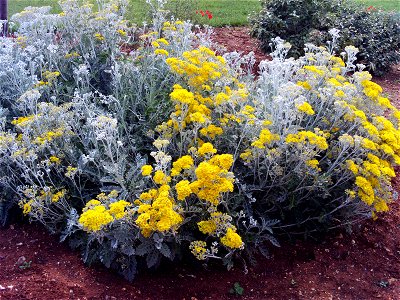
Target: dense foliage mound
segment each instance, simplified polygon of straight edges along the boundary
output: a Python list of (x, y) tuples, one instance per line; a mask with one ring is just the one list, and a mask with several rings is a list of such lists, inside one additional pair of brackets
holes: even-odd
[(360, 51), (357, 57), (358, 61), (365, 64), (370, 71), (377, 75), (382, 75), (389, 70), (391, 65), (400, 62), (400, 13), (379, 11), (372, 7), (367, 8), (350, 0), (263, 0), (263, 7), (260, 13), (252, 17), (251, 21), (252, 27), (252, 35), (260, 40), (261, 49), (266, 52), (270, 51), (271, 39), (278, 36), (290, 42), (292, 46), (289, 55), (296, 57), (304, 55), (304, 44), (309, 42), (319, 45), (327, 42), (330, 38), (328, 31), (332, 28), (336, 28), (342, 32), (337, 45), (339, 52), (344, 51), (345, 46), (351, 45), (358, 47)]
[[(175, 260), (191, 253), (199, 260), (218, 258), (230, 267), (236, 255), (248, 255), (258, 249), (265, 254), (270, 243), (279, 246), (276, 235), (318, 232), (353, 223), (388, 210), (388, 203), (395, 198), (390, 179), (396, 175), (392, 166), (400, 163), (400, 113), (382, 94), (382, 89), (371, 81), (371, 75), (353, 65), (358, 50), (352, 46), (346, 47), (343, 59), (334, 55), (334, 42), (327, 48), (307, 45), (306, 54), (298, 59), (285, 59), (291, 45), (274, 38), (273, 60), (260, 63), (260, 76), (254, 78), (252, 70), (253, 57), (230, 53), (219, 56), (210, 48), (209, 30), (193, 31), (191, 23), (164, 19), (163, 10), (155, 11), (152, 28), (136, 28), (123, 19), (124, 4), (114, 1), (104, 3), (94, 11), (90, 4), (81, 5), (75, 0), (61, 1), (63, 12), (56, 15), (48, 13), (49, 8), (28, 8), (12, 18), (20, 26), (14, 38), (1, 38), (0, 101), (1, 105), (0, 160), (1, 205), (4, 219), (10, 203), (18, 203), (29, 218), (40, 222), (82, 251), (86, 262), (100, 261), (132, 280), (138, 265), (157, 266), (164, 257)], [(333, 41), (337, 40), (336, 31), (332, 31)]]

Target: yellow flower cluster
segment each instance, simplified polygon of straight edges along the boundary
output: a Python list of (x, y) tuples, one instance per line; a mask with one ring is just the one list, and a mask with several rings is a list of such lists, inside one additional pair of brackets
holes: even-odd
[(304, 102), (301, 104), (296, 106), (299, 111), (303, 112), (308, 115), (314, 115), (315, 113), (315, 112), (312, 107), (308, 102)]
[(154, 53), (154, 54), (168, 57), (169, 56), (169, 52), (165, 49), (161, 48), (169, 45), (169, 42), (164, 38), (159, 38), (151, 42), (152, 46), (155, 48)]
[(298, 81), (297, 84), (298, 85), (302, 87), (307, 90), (311, 90), (312, 88), (312, 87), (308, 81)]
[(28, 125), (35, 120), (38, 115), (32, 115), (28, 116), (20, 117), (16, 119), (15, 119), (11, 122), (12, 124), (20, 127), (24, 127), (24, 126)]
[[(381, 212), (389, 210), (387, 204), (392, 199), (391, 184), (391, 180), (395, 175), (391, 162), (400, 163), (400, 131), (396, 128), (394, 123), (388, 119), (396, 120), (400, 120), (400, 112), (391, 104), (389, 100), (381, 95), (382, 89), (379, 85), (371, 81), (371, 75), (367, 72), (359, 72), (354, 75), (355, 83), (360, 85), (366, 98), (362, 102), (359, 97), (356, 101), (338, 101), (337, 105), (345, 109), (346, 113), (343, 118), (349, 122), (353, 122), (361, 125), (365, 132), (361, 133), (366, 136), (353, 136), (347, 135), (348, 144), (353, 147), (360, 147), (364, 152), (364, 158), (361, 158), (356, 162), (350, 159), (346, 161), (347, 167), (356, 177), (355, 180), (356, 190), (348, 192), (356, 193), (360, 199), (368, 205), (374, 208), (374, 212)], [(336, 86), (342, 83), (344, 87), (355, 89), (356, 86), (338, 78), (339, 83), (330, 82)], [(380, 116), (370, 109), (372, 106), (375, 110), (380, 106), (383, 110)], [(344, 135), (340, 138), (344, 141)]]
[(207, 250), (206, 247), (207, 246), (206, 242), (202, 241), (194, 241), (190, 244), (189, 248), (194, 256), (199, 260), (203, 260), (206, 259)]
[(109, 204), (109, 212), (116, 220), (123, 218), (125, 214), (125, 210), (129, 205), (130, 207), (130, 203), (124, 200), (120, 200), (116, 202), (114, 202)]
[(189, 196), (192, 194), (192, 190), (190, 186), (190, 182), (187, 180), (181, 180), (183, 181), (179, 181), (175, 186), (175, 187), (177, 194), (177, 199), (180, 200), (184, 200)]
[(40, 215), (43, 214), (43, 208), (53, 203), (57, 203), (58, 202), (65, 197), (67, 192), (66, 189), (62, 189), (56, 192), (54, 188), (47, 187), (42, 190), (37, 190), (33, 188), (28, 188), (23, 191), (25, 198), (19, 202), (20, 207), (22, 207), (24, 215), (30, 214), (31, 213)]
[(50, 156), (49, 161), (54, 164), (60, 164), (61, 160), (61, 159), (55, 156)]
[(173, 31), (177, 31), (178, 28), (182, 25), (183, 25), (183, 22), (178, 20), (174, 22), (167, 21), (163, 23), (163, 30)]
[(306, 165), (316, 170), (321, 171), (321, 168), (319, 168), (319, 161), (317, 159), (314, 159), (306, 161)]
[(377, 99), (378, 97), (382, 92), (383, 91), (381, 87), (377, 84), (369, 80), (363, 80), (362, 83), (361, 83), (364, 88), (364, 90), (363, 91), (366, 96), (372, 99)]
[(80, 54), (77, 52), (72, 52), (65, 54), (64, 58), (65, 58), (67, 59), (80, 57)]
[[(175, 111), (172, 115), (168, 125), (173, 125), (175, 129), (181, 128), (185, 128), (187, 124), (192, 123), (198, 123), (203, 124), (207, 122), (210, 118), (211, 110), (206, 106), (207, 102), (211, 102), (211, 99), (200, 97), (197, 93), (196, 95), (183, 88), (179, 85), (175, 85), (173, 91), (170, 95), (172, 101), (176, 103), (175, 107)], [(176, 119), (181, 119), (181, 121), (176, 121)]]
[(363, 202), (370, 206), (374, 207), (376, 212), (381, 212), (389, 210), (386, 201), (383, 199), (391, 199), (392, 194), (390, 189), (384, 187), (390, 186), (391, 178), (395, 177), (395, 173), (393, 168), (388, 161), (381, 159), (372, 153), (368, 153), (367, 157), (368, 159), (363, 161), (361, 165), (357, 165), (351, 160), (347, 160), (347, 168), (355, 175), (357, 175), (355, 183), (358, 188), (358, 195)]
[(66, 171), (65, 176), (69, 178), (73, 178), (76, 174), (78, 172), (78, 168), (70, 166), (67, 166), (67, 167)]
[(259, 138), (250, 145), (257, 148), (263, 149), (274, 141), (279, 141), (280, 139), (279, 135), (275, 134), (272, 134), (269, 129), (262, 129), (260, 133)]
[[(321, 80), (319, 76), (324, 77), (324, 81), (328, 88), (332, 89), (337, 100), (335, 105), (344, 109), (343, 121), (355, 123), (348, 125), (337, 123), (332, 125), (332, 134), (346, 127), (359, 126), (358, 135), (341, 134), (338, 140), (346, 147), (359, 150), (362, 154), (356, 159), (357, 155), (346, 160), (346, 167), (355, 177), (355, 190), (348, 190), (348, 195), (353, 198), (357, 194), (361, 200), (378, 212), (386, 211), (388, 208), (387, 204), (393, 197), (391, 190), (391, 180), (395, 175), (391, 162), (400, 164), (400, 132), (398, 128), (400, 124), (400, 111), (391, 104), (388, 98), (382, 96), (383, 89), (377, 84), (371, 81), (372, 76), (367, 72), (357, 72), (353, 75), (353, 79), (350, 83), (344, 76), (339, 75), (340, 69), (344, 64), (342, 59), (331, 57), (332, 66), (329, 70), (322, 67), (307, 66), (303, 68), (318, 77), (306, 78), (310, 81)], [(288, 136), (287, 142), (298, 142), (302, 138)], [(354, 95), (360, 90), (364, 93), (356, 97)], [(302, 81), (297, 84), (302, 86), (308, 81)], [(323, 99), (320, 94), (316, 94), (319, 98)]]
[[(25, 36), (18, 36), (16, 40), (18, 45), (23, 49), (26, 48), (27, 42), (27, 37)], [(22, 13), (25, 11), (20, 12)]]
[(366, 204), (371, 206), (373, 204), (374, 200), (374, 191), (372, 186), (369, 181), (365, 178), (361, 176), (357, 176), (355, 182), (356, 184), (360, 189), (358, 193), (358, 194), (360, 197)]
[(316, 66), (315, 66), (308, 65), (303, 67), (304, 69), (319, 76), (323, 76), (325, 75), (325, 71), (322, 67)]
[(66, 191), (67, 190), (63, 189), (62, 190), (52, 195), (51, 200), (53, 202), (58, 202), (61, 198), (65, 197)]
[(153, 167), (150, 165), (145, 165), (141, 167), (142, 174), (143, 176), (147, 176), (151, 175), (152, 171), (153, 171)]
[(154, 54), (159, 55), (165, 56), (169, 56), (169, 52), (167, 50), (163, 49), (156, 49), (154, 52)]
[(94, 205), (93, 202), (89, 209), (87, 205), (81, 215), (80, 214), (79, 222), (83, 227), (86, 230), (90, 232), (96, 232), (100, 230), (104, 226), (112, 222), (114, 219), (104, 205), (100, 204)]
[(357, 165), (353, 160), (347, 160), (346, 162), (347, 164), (347, 168), (355, 175), (357, 175), (359, 171), (359, 167)]
[(377, 142), (377, 146), (384, 154), (392, 157), (396, 164), (400, 164), (400, 130), (396, 129), (393, 124), (389, 120), (382, 116), (376, 116), (373, 121), (378, 132), (378, 134), (374, 137)]
[(199, 147), (198, 152), (199, 155), (204, 156), (210, 154), (215, 154), (217, 151), (212, 144), (207, 142), (208, 143), (205, 143)]
[(181, 170), (186, 170), (190, 169), (193, 165), (194, 163), (193, 158), (189, 155), (185, 155), (181, 157), (174, 162), (173, 163), (173, 167), (171, 170), (171, 176), (178, 176), (183, 171)]
[(166, 175), (163, 171), (159, 170), (157, 170), (154, 175), (153, 178), (154, 182), (157, 184), (162, 185), (167, 184), (171, 181), (171, 177)]
[(127, 36), (127, 32), (121, 29), (118, 29), (117, 32), (120, 36), (125, 37)]
[(325, 150), (328, 149), (328, 144), (325, 137), (319, 133), (317, 134), (313, 132), (309, 131), (300, 131), (296, 134), (288, 134), (285, 140), (287, 144), (288, 143), (297, 143), (299, 144), (308, 142), (310, 145), (314, 145), (321, 150)]
[(93, 199), (87, 202), (85, 207), (82, 213), (79, 218), (78, 222), (83, 226), (84, 230), (91, 232), (96, 232), (100, 231), (103, 227), (111, 223), (124, 217), (126, 213), (126, 208), (130, 206), (131, 204), (125, 200), (121, 200), (110, 203), (107, 210), (107, 205), (101, 202), (108, 202), (114, 199), (118, 196), (118, 192), (112, 191), (107, 195), (102, 193), (97, 196), (96, 199)]
[(138, 212), (138, 216), (135, 222), (139, 227), (143, 236), (148, 237), (154, 232), (166, 232), (170, 230), (176, 230), (181, 222), (183, 221), (183, 217), (177, 212), (175, 210), (176, 205), (173, 199), (170, 195), (170, 186), (166, 185), (162, 185), (158, 190), (153, 189), (140, 195), (140, 199), (136, 200), (134, 204), (139, 205)]
[[(238, 90), (232, 90), (229, 86), (219, 87), (214, 87), (215, 82), (227, 73), (227, 67), (223, 58), (218, 56), (208, 48), (200, 48), (183, 54), (183, 58), (170, 58), (166, 60), (174, 72), (182, 76), (187, 82), (189, 88), (184, 88), (176, 83), (169, 97), (176, 106), (168, 121), (160, 125), (155, 129), (162, 135), (158, 140), (170, 141), (177, 135), (185, 138), (190, 147), (183, 145), (182, 155), (174, 161), (169, 173), (167, 166), (159, 162), (154, 165), (156, 170), (152, 178), (154, 183), (161, 187), (142, 193), (136, 203), (139, 207), (136, 223), (145, 237), (149, 237), (154, 232), (166, 232), (170, 230), (176, 231), (183, 220), (183, 216), (185, 204), (198, 199), (195, 205), (203, 208), (219, 206), (223, 193), (232, 192), (234, 188), (234, 174), (229, 171), (233, 163), (233, 156), (229, 154), (217, 154), (217, 150), (210, 141), (223, 134), (224, 130), (223, 126), (227, 126), (229, 121), (235, 118), (234, 114), (220, 113), (214, 113), (216, 109), (224, 112), (224, 105), (232, 106), (233, 101), (240, 101), (248, 97), (243, 85), (237, 82)], [(211, 219), (199, 225), (200, 230), (207, 232), (203, 228), (207, 222), (215, 225), (219, 232), (225, 233), (231, 219), (227, 214), (213, 213)], [(200, 241), (191, 251), (200, 259), (204, 259), (206, 254), (205, 243)], [(250, 119), (254, 110), (251, 106), (237, 109), (243, 115)], [(153, 167), (147, 165), (142, 168), (143, 177), (152, 175)], [(153, 47), (159, 48), (162, 44), (166, 45), (164, 40), (154, 40)], [(165, 151), (164, 147), (159, 147), (157, 141), (156, 149)], [(227, 118), (227, 122), (223, 123), (220, 117)], [(208, 140), (200, 140), (199, 135)], [(212, 230), (208, 230), (208, 234), (212, 234)]]
[(43, 134), (37, 137), (36, 138), (33, 142), (38, 145), (43, 145), (54, 140), (55, 139), (63, 136), (66, 130), (64, 130), (66, 129), (61, 127), (59, 128), (54, 129), (56, 130), (46, 132)]
[(341, 67), (345, 67), (345, 64), (341, 57), (336, 56), (332, 55), (330, 58), (331, 63), (332, 62), (334, 67), (337, 66)]
[(228, 170), (231, 166), (233, 162), (233, 157), (229, 154), (225, 154), (221, 155), (215, 155), (212, 159), (201, 162), (195, 170), (196, 178), (190, 185), (192, 192), (197, 195), (199, 199), (207, 201), (214, 205), (218, 205), (221, 194), (225, 192), (232, 192), (234, 187), (233, 185), (234, 179), (233, 173), (229, 172)]
[(183, 53), (183, 59), (173, 58), (168, 58), (167, 62), (175, 73), (187, 76), (189, 85), (199, 89), (204, 85), (208, 85), (228, 72), (225, 65), (225, 60), (220, 56), (215, 56), (214, 52), (206, 47), (201, 46), (197, 49)]
[(105, 37), (100, 33), (95, 33), (94, 36), (96, 39), (96, 40), (101, 41), (99, 42), (105, 41)]
[(197, 224), (200, 231), (204, 234), (216, 237), (220, 237), (221, 244), (232, 250), (234, 249), (243, 248), (244, 244), (240, 235), (236, 233), (236, 227), (231, 224), (232, 217), (225, 213), (217, 212), (219, 211), (214, 210), (214, 212), (211, 212), (211, 217), (207, 220), (198, 222)]
[(37, 88), (49, 85), (49, 83), (45, 81), (41, 80), (37, 82), (34, 86), (34, 88)]
[(242, 248), (244, 244), (241, 238), (236, 232), (235, 228), (228, 228), (225, 236), (224, 236), (220, 239), (222, 244), (229, 248), (234, 249)]
[(23, 213), (24, 215), (28, 215), (31, 211), (32, 210), (32, 206), (33, 200), (30, 200), (26, 202), (22, 205), (23, 209)]
[(208, 125), (210, 126), (205, 127), (200, 130), (200, 134), (207, 137), (211, 139), (215, 139), (216, 136), (219, 135), (223, 134), (223, 129), (220, 127), (216, 126), (212, 124)]
[(42, 75), (47, 81), (45, 82), (50, 85), (55, 82), (58, 77), (60, 76), (60, 72), (56, 71), (53, 72), (49, 71), (44, 71)]
[(197, 223), (200, 232), (204, 234), (215, 236), (213, 235), (220, 235), (221, 233), (226, 231), (226, 229), (232, 227), (230, 223), (232, 219), (232, 217), (225, 213), (220, 212), (215, 209), (217, 208), (213, 208), (214, 211), (210, 213), (210, 218), (204, 221), (201, 221)]
[[(172, 135), (186, 129), (187, 125), (194, 125), (201, 135), (211, 140), (224, 133), (224, 126), (229, 126), (229, 121), (241, 122), (244, 117), (251, 118), (251, 111), (247, 107), (252, 108), (248, 105), (242, 110), (243, 118), (238, 116), (224, 111), (226, 105), (232, 106), (237, 104), (247, 98), (248, 94), (244, 85), (227, 76), (227, 66), (223, 58), (217, 55), (211, 50), (205, 47), (201, 47), (183, 54), (183, 58), (168, 58), (166, 61), (174, 72), (182, 76), (187, 82), (189, 87), (188, 90), (177, 84), (173, 86), (173, 90), (169, 96), (175, 105), (175, 110), (171, 115), (170, 120), (160, 125), (156, 129), (166, 138), (171, 138)], [(238, 89), (232, 89), (229, 85), (215, 87), (215, 82), (223, 76), (229, 82), (231, 79), (237, 85)], [(225, 112), (217, 114), (213, 114), (216, 109)]]
[(217, 230), (217, 225), (215, 221), (216, 220), (208, 220), (206, 221), (202, 221), (198, 222), (198, 226), (200, 231), (201, 232), (205, 234), (211, 235), (212, 234)]

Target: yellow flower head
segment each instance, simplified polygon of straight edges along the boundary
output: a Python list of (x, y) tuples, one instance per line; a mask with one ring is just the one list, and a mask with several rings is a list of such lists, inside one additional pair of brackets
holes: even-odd
[(31, 200), (29, 201), (23, 205), (23, 214), (26, 215), (30, 213), (32, 209), (31, 203), (32, 205), (33, 201), (34, 200)]
[(163, 49), (156, 49), (154, 52), (154, 54), (159, 55), (165, 56), (169, 56), (169, 54), (167, 50)]
[(130, 203), (124, 200), (119, 200), (119, 201), (112, 203), (109, 206), (109, 212), (116, 220), (120, 219), (125, 215), (125, 211), (126, 207), (130, 205)]
[(61, 159), (55, 156), (51, 156), (49, 159), (50, 162), (55, 164), (59, 164), (61, 160), (59, 160)]
[(154, 175), (153, 177), (154, 183), (162, 185), (168, 183), (171, 181), (171, 178), (164, 173), (163, 171), (159, 170), (157, 170)]
[(97, 205), (92, 208), (87, 210), (82, 213), (79, 219), (79, 223), (83, 226), (84, 229), (88, 231), (95, 232), (99, 231), (102, 227), (110, 223), (114, 220), (110, 213), (109, 213), (103, 205)]
[(217, 226), (214, 220), (209, 220), (207, 221), (201, 221), (196, 224), (198, 225), (200, 232), (201, 232), (205, 234), (212, 234), (217, 230)]
[(313, 160), (308, 160), (306, 163), (306, 165), (317, 170), (322, 170), (319, 167), (319, 161), (316, 159), (311, 159)]
[(143, 176), (147, 176), (151, 175), (152, 171), (153, 171), (153, 167), (150, 165), (145, 165), (141, 167), (142, 174)]
[(301, 105), (297, 105), (297, 109), (302, 112), (306, 113), (308, 115), (314, 115), (315, 113), (311, 105), (307, 102), (303, 102)]
[(308, 81), (298, 81), (297, 84), (298, 85), (302, 87), (307, 90), (311, 90), (312, 88)]
[(233, 249), (237, 249), (243, 247), (243, 243), (241, 238), (232, 228), (228, 228), (225, 236), (220, 239), (222, 244), (229, 248)]
[(95, 33), (94, 37), (99, 41), (104, 41), (105, 39), (105, 37), (100, 33)]
[(206, 155), (207, 154), (215, 154), (217, 151), (213, 146), (211, 143), (207, 142), (208, 143), (204, 143), (198, 150), (198, 154), (202, 156)]
[(202, 260), (206, 259), (207, 249), (205, 248), (206, 246), (206, 242), (202, 241), (192, 241), (189, 247), (190, 248), (192, 253), (198, 260)]
[(177, 199), (179, 200), (183, 200), (189, 196), (192, 192), (190, 185), (190, 182), (187, 180), (182, 180), (175, 185), (175, 187), (177, 194)]

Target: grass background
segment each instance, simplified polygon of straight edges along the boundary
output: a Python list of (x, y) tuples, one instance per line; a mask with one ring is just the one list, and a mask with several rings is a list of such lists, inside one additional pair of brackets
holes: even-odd
[[(261, 5), (259, 0), (172, 0), (170, 10), (177, 13), (182, 19), (187, 18), (193, 19), (197, 17), (196, 21), (214, 26), (233, 25), (246, 25), (248, 15), (253, 12), (260, 10)], [(58, 12), (60, 8), (57, 3), (57, 0), (9, 0), (9, 16), (22, 10), (28, 6), (46, 6), (48, 5), (53, 7), (53, 12)], [(144, 0), (130, 0), (130, 5), (127, 17), (138, 23), (143, 22), (147, 16), (147, 7)], [(366, 7), (373, 6), (380, 9), (389, 10), (400, 11), (400, 0), (356, 0)], [(197, 10), (207, 10), (211, 11), (214, 19), (210, 20), (206, 17), (196, 16), (194, 12)], [(185, 10), (193, 13), (189, 14), (181, 15)]]

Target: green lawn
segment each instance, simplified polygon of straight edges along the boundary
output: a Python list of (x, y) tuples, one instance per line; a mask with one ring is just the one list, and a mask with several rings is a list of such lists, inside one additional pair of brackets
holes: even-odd
[(362, 3), (367, 7), (372, 5), (373, 6), (377, 8), (381, 8), (387, 10), (391, 10), (400, 11), (400, 1), (398, 0), (358, 0), (358, 2)]
[(18, 12), (22, 11), (25, 7), (30, 6), (56, 6), (58, 7), (57, 1), (51, 0), (8, 0), (8, 12), (10, 16)]
[[(195, 9), (208, 10), (213, 13), (213, 19), (209, 21), (207, 17), (199, 18), (198, 21), (215, 26), (232, 25), (245, 25), (247, 22), (247, 17), (251, 12), (260, 10), (260, 0), (197, 0), (198, 6), (189, 9), (193, 11), (193, 16), (197, 16), (194, 13)], [(59, 11), (59, 7), (56, 0), (9, 0), (9, 14), (11, 15), (22, 10), (27, 6), (42, 6), (49, 5), (53, 6), (55, 12)], [(145, 0), (130, 0), (131, 4), (129, 10), (128, 17), (138, 22), (145, 20), (147, 14), (146, 9)], [(400, 11), (400, 0), (357, 0), (364, 4), (367, 7), (372, 5), (378, 8)], [(173, 11), (177, 9), (172, 1), (171, 11)], [(185, 0), (177, 0), (181, 2)]]

